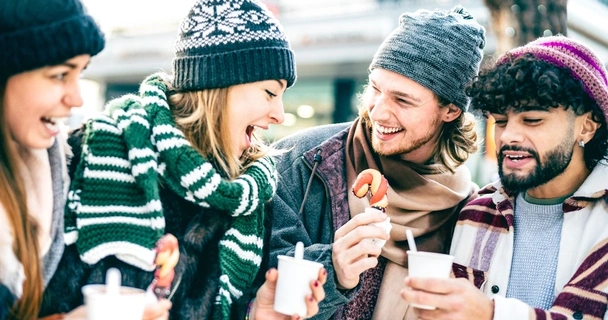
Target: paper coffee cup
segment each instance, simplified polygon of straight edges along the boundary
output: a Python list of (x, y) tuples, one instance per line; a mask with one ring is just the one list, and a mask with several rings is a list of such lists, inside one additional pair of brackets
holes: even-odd
[(97, 284), (93, 285), (87, 285), (82, 288), (86, 310), (88, 320), (137, 320), (142, 319), (146, 302), (145, 291), (140, 289), (128, 287), (120, 287), (120, 294), (106, 294), (106, 286), (102, 284)]
[[(408, 259), (408, 271), (409, 277), (432, 278), (438, 278), (445, 279), (449, 278), (452, 268), (452, 264), (454, 257), (450, 255), (438, 253), (416, 251), (418, 252), (407, 251)], [(411, 304), (411, 306), (421, 309), (432, 310), (437, 308), (434, 306)]]
[(324, 266), (320, 263), (302, 259), (298, 259), (288, 256), (278, 255), (278, 277), (275, 295), (274, 310), (285, 315), (298, 315), (303, 318), (307, 315), (306, 296), (312, 293), (310, 286), (310, 282), (317, 279), (320, 269)]

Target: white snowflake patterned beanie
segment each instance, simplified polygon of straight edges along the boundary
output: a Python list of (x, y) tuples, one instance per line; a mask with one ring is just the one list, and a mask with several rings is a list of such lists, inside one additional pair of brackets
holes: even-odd
[(296, 71), (294, 55), (281, 26), (264, 4), (256, 0), (197, 0), (187, 16), (180, 25), (178, 39), (175, 46), (175, 57), (173, 61), (173, 71), (174, 75), (173, 86), (180, 91), (189, 91), (228, 87), (234, 85), (266, 80), (285, 79), (289, 88), (296, 80)]

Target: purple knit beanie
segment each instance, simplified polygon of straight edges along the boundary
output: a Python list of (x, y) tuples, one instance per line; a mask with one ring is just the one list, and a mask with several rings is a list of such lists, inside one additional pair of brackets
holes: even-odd
[(524, 46), (513, 49), (502, 56), (497, 60), (496, 65), (504, 63), (513, 58), (516, 58), (526, 53), (530, 53), (539, 59), (560, 67), (569, 69), (573, 77), (581, 81), (587, 94), (597, 103), (603, 113), (608, 124), (608, 81), (607, 72), (603, 64), (600, 60), (589, 48), (578, 42), (563, 36), (552, 36), (540, 38)]

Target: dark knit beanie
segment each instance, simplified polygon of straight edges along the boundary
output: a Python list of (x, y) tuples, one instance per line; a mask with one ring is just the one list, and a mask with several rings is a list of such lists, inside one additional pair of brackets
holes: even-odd
[(415, 81), (462, 109), (466, 111), (469, 104), (469, 99), (465, 94), (465, 86), (477, 75), (485, 46), (485, 29), (475, 21), (471, 15), (459, 6), (449, 11), (436, 11), (420, 10), (413, 13), (403, 13), (399, 19), (399, 25), (384, 41), (376, 53), (370, 67), (370, 71), (379, 68), (395, 72)]
[(56, 65), (79, 55), (86, 54), (95, 55), (101, 51), (105, 44), (103, 35), (93, 18), (86, 13), (81, 2), (77, 0), (0, 0), (0, 80), (4, 80), (13, 75), (47, 66)]
[(180, 26), (178, 39), (175, 48), (175, 58), (173, 62), (174, 86), (178, 91), (188, 91), (228, 87), (234, 85), (266, 80), (285, 79), (289, 88), (296, 80), (296, 69), (294, 56), (281, 26), (264, 4), (254, 0), (229, 1), (225, 0), (197, 0)]

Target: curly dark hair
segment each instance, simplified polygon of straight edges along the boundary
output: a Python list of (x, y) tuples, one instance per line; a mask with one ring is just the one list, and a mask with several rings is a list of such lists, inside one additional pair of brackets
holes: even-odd
[(578, 116), (591, 111), (593, 120), (601, 125), (596, 132), (593, 138), (586, 144), (584, 152), (585, 164), (591, 171), (601, 159), (607, 159), (608, 153), (608, 131), (603, 113), (594, 99), (587, 94), (581, 81), (573, 77), (570, 71), (539, 59), (528, 53), (515, 58), (511, 56), (506, 62), (488, 69), (483, 70), (466, 89), (466, 94), (472, 98), (471, 105), (472, 109), (480, 111), (487, 117), (489, 113), (505, 114), (508, 109), (517, 109), (521, 111), (528, 109), (545, 109), (562, 107), (566, 110), (571, 109)]

